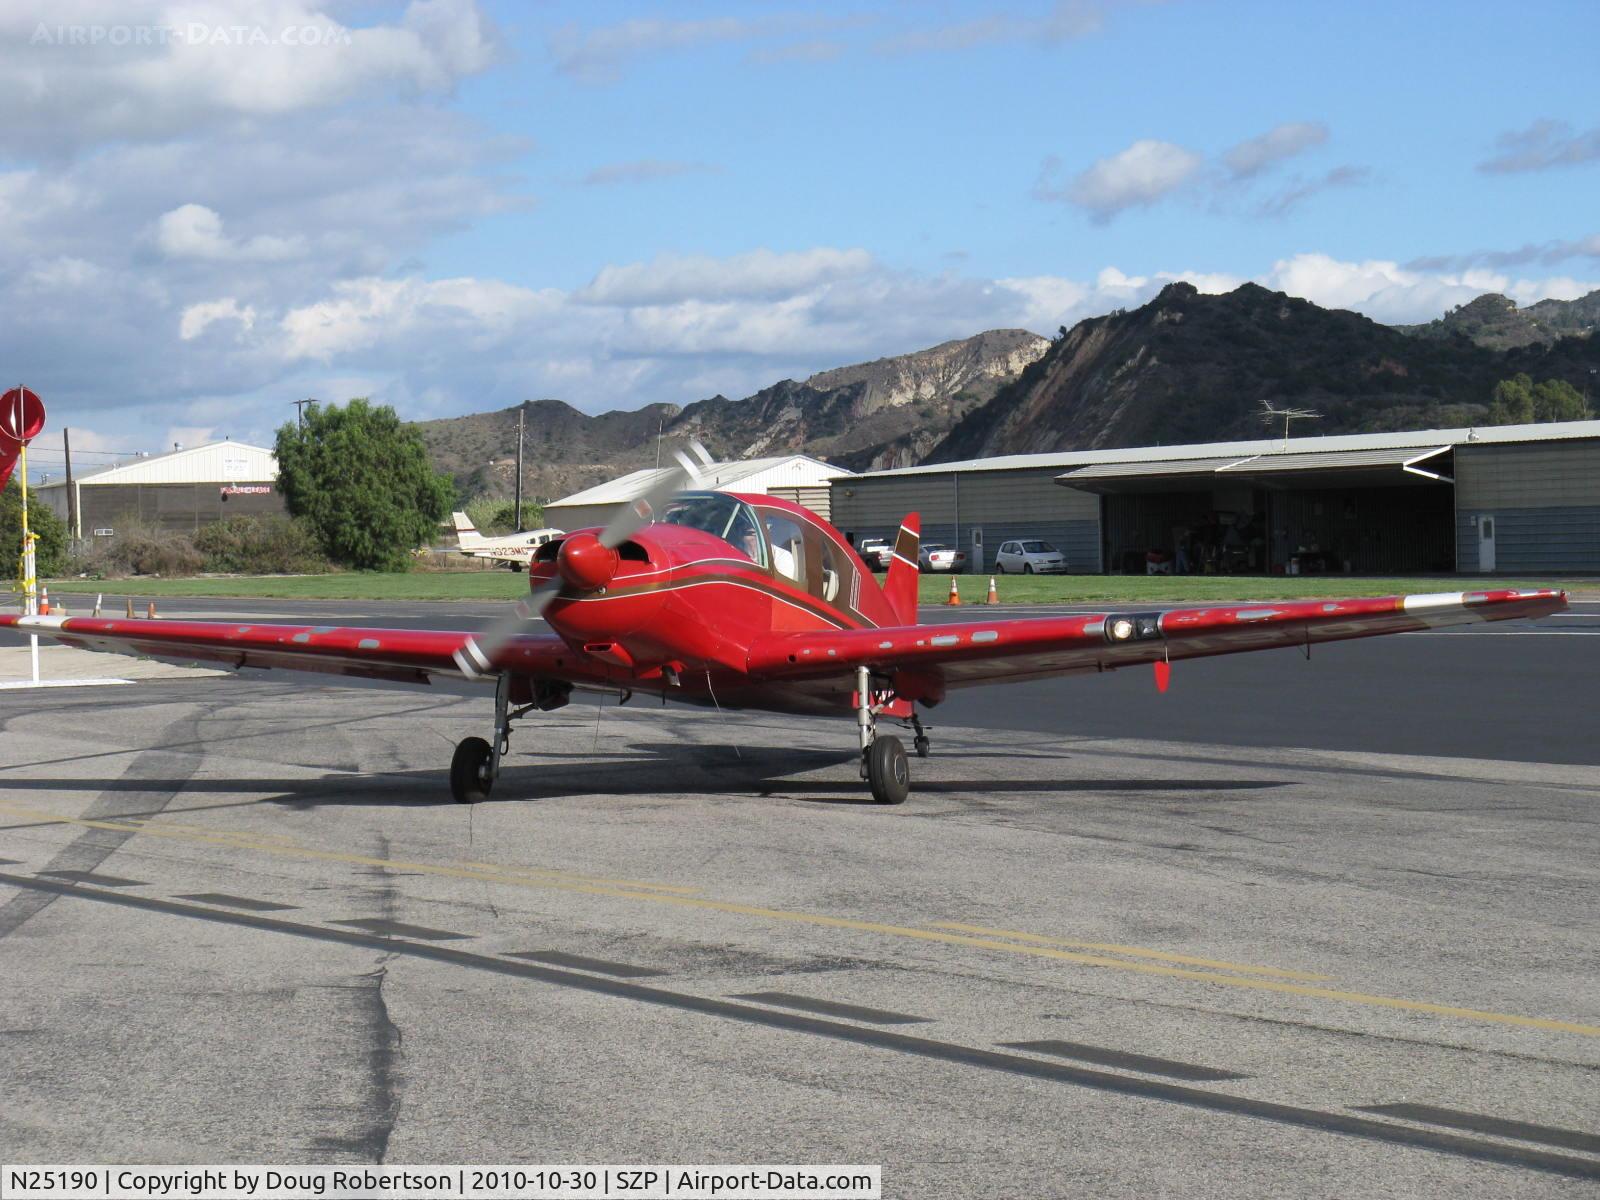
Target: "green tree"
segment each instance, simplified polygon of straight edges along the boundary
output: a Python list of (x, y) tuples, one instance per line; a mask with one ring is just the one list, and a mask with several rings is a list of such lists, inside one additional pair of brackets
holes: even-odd
[[(59, 575), (65, 567), (67, 554), (67, 535), (64, 523), (40, 500), (36, 488), (28, 491), (29, 526), (37, 539), (35, 546), (37, 577), (42, 578)], [(5, 556), (3, 570), (6, 578), (13, 586), (20, 576), (18, 568), (22, 547), (21, 514), (22, 495), (20, 481), (14, 477), (0, 494), (0, 550)]]
[(1548, 378), (1533, 389), (1532, 402), (1534, 420), (1541, 422), (1574, 421), (1586, 419), (1589, 414), (1582, 395), (1570, 384), (1562, 380)]
[(1520, 373), (1512, 379), (1499, 381), (1494, 388), (1488, 423), (1496, 425), (1532, 423), (1535, 419), (1534, 410), (1534, 386), (1531, 377), (1524, 373)]
[(453, 486), (448, 475), (433, 470), (423, 442), (415, 428), (402, 423), (391, 407), (371, 405), (365, 398), (352, 400), (345, 406), (315, 406), (306, 411), (304, 425), (287, 424), (278, 431), (275, 450), (279, 465), (279, 482), (290, 514), (308, 520), (329, 559), (355, 569), (398, 571), (409, 569), (411, 550), (430, 541), (453, 503)]

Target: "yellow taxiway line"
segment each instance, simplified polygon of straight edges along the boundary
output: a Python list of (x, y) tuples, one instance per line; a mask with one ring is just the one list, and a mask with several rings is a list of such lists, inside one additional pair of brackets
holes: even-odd
[(1008, 941), (936, 927), (921, 928), (773, 908), (656, 891), (633, 890), (562, 875), (541, 878), (515, 873), (518, 868), (460, 867), (388, 859), (294, 846), (272, 841), (254, 842), (241, 835), (209, 835), (155, 825), (60, 816), (10, 805), (0, 805), (0, 811), (44, 824), (64, 824), (249, 849), (273, 855), (540, 888), (695, 909), (1001, 952), (1230, 987), (1600, 1038), (1600, 1026), (1341, 990), (1282, 980), (1219, 974), (1198, 969), (1108, 957), (1026, 942)]

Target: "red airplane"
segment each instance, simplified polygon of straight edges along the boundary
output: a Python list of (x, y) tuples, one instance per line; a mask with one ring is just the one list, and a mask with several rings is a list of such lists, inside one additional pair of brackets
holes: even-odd
[[(882, 587), (845, 538), (809, 510), (777, 497), (679, 489), (697, 479), (696, 465), (679, 455), (680, 464), (604, 529), (580, 530), (540, 546), (530, 565), (531, 594), (485, 633), (50, 616), (0, 616), (0, 625), (43, 635), (80, 648), (247, 667), (303, 670), (428, 684), (434, 675), (492, 682), (496, 701), (491, 741), (469, 736), (455, 748), (450, 773), (452, 795), (463, 804), (486, 799), (499, 773), (514, 721), (531, 711), (561, 708), (576, 688), (629, 695), (639, 691), (722, 708), (856, 716), (863, 776), (878, 803), (900, 804), (910, 792), (909, 760), (899, 737), (877, 731), (880, 717), (908, 724), (918, 755), (930, 749), (916, 706), (933, 707), (953, 688), (1153, 664), (1162, 691), (1173, 660), (1426, 629), (1463, 623), (1544, 616), (1566, 608), (1561, 591), (1496, 591), (1015, 619), (988, 618), (930, 625), (917, 623), (919, 517), (905, 518)], [(542, 615), (549, 631), (527, 628)]]

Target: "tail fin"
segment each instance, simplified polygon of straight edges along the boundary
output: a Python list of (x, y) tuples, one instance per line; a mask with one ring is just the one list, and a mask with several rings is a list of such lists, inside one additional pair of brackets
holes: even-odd
[(898, 619), (907, 624), (914, 624), (917, 618), (920, 536), (920, 516), (911, 512), (902, 522), (897, 536), (884, 585), (885, 596)]
[(466, 513), (457, 511), (452, 513), (458, 540), (458, 545), (463, 549), (480, 544), (483, 539)]

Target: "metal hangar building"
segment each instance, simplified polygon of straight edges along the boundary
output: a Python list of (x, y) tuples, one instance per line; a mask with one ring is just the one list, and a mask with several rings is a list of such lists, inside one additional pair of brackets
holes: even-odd
[(853, 537), (890, 537), (906, 512), (921, 513), (923, 543), (942, 542), (969, 550), (969, 571), (989, 574), (1003, 540), (1042, 537), (1062, 550), (1073, 573), (1145, 573), (1148, 562), (1176, 563), (1180, 544), (1189, 570), (1225, 573), (1600, 573), (1600, 421), (1587, 421), (1008, 456), (866, 473), (832, 481), (832, 522)]
[[(183, 532), (229, 517), (286, 512), (277, 484), (278, 466), (272, 450), (244, 443), (224, 440), (171, 451), (75, 476), (71, 485), (76, 493), (77, 528), (69, 531), (72, 536), (110, 538), (133, 525)], [(66, 480), (54, 479), (35, 488), (37, 496), (65, 522), (70, 516)]]

